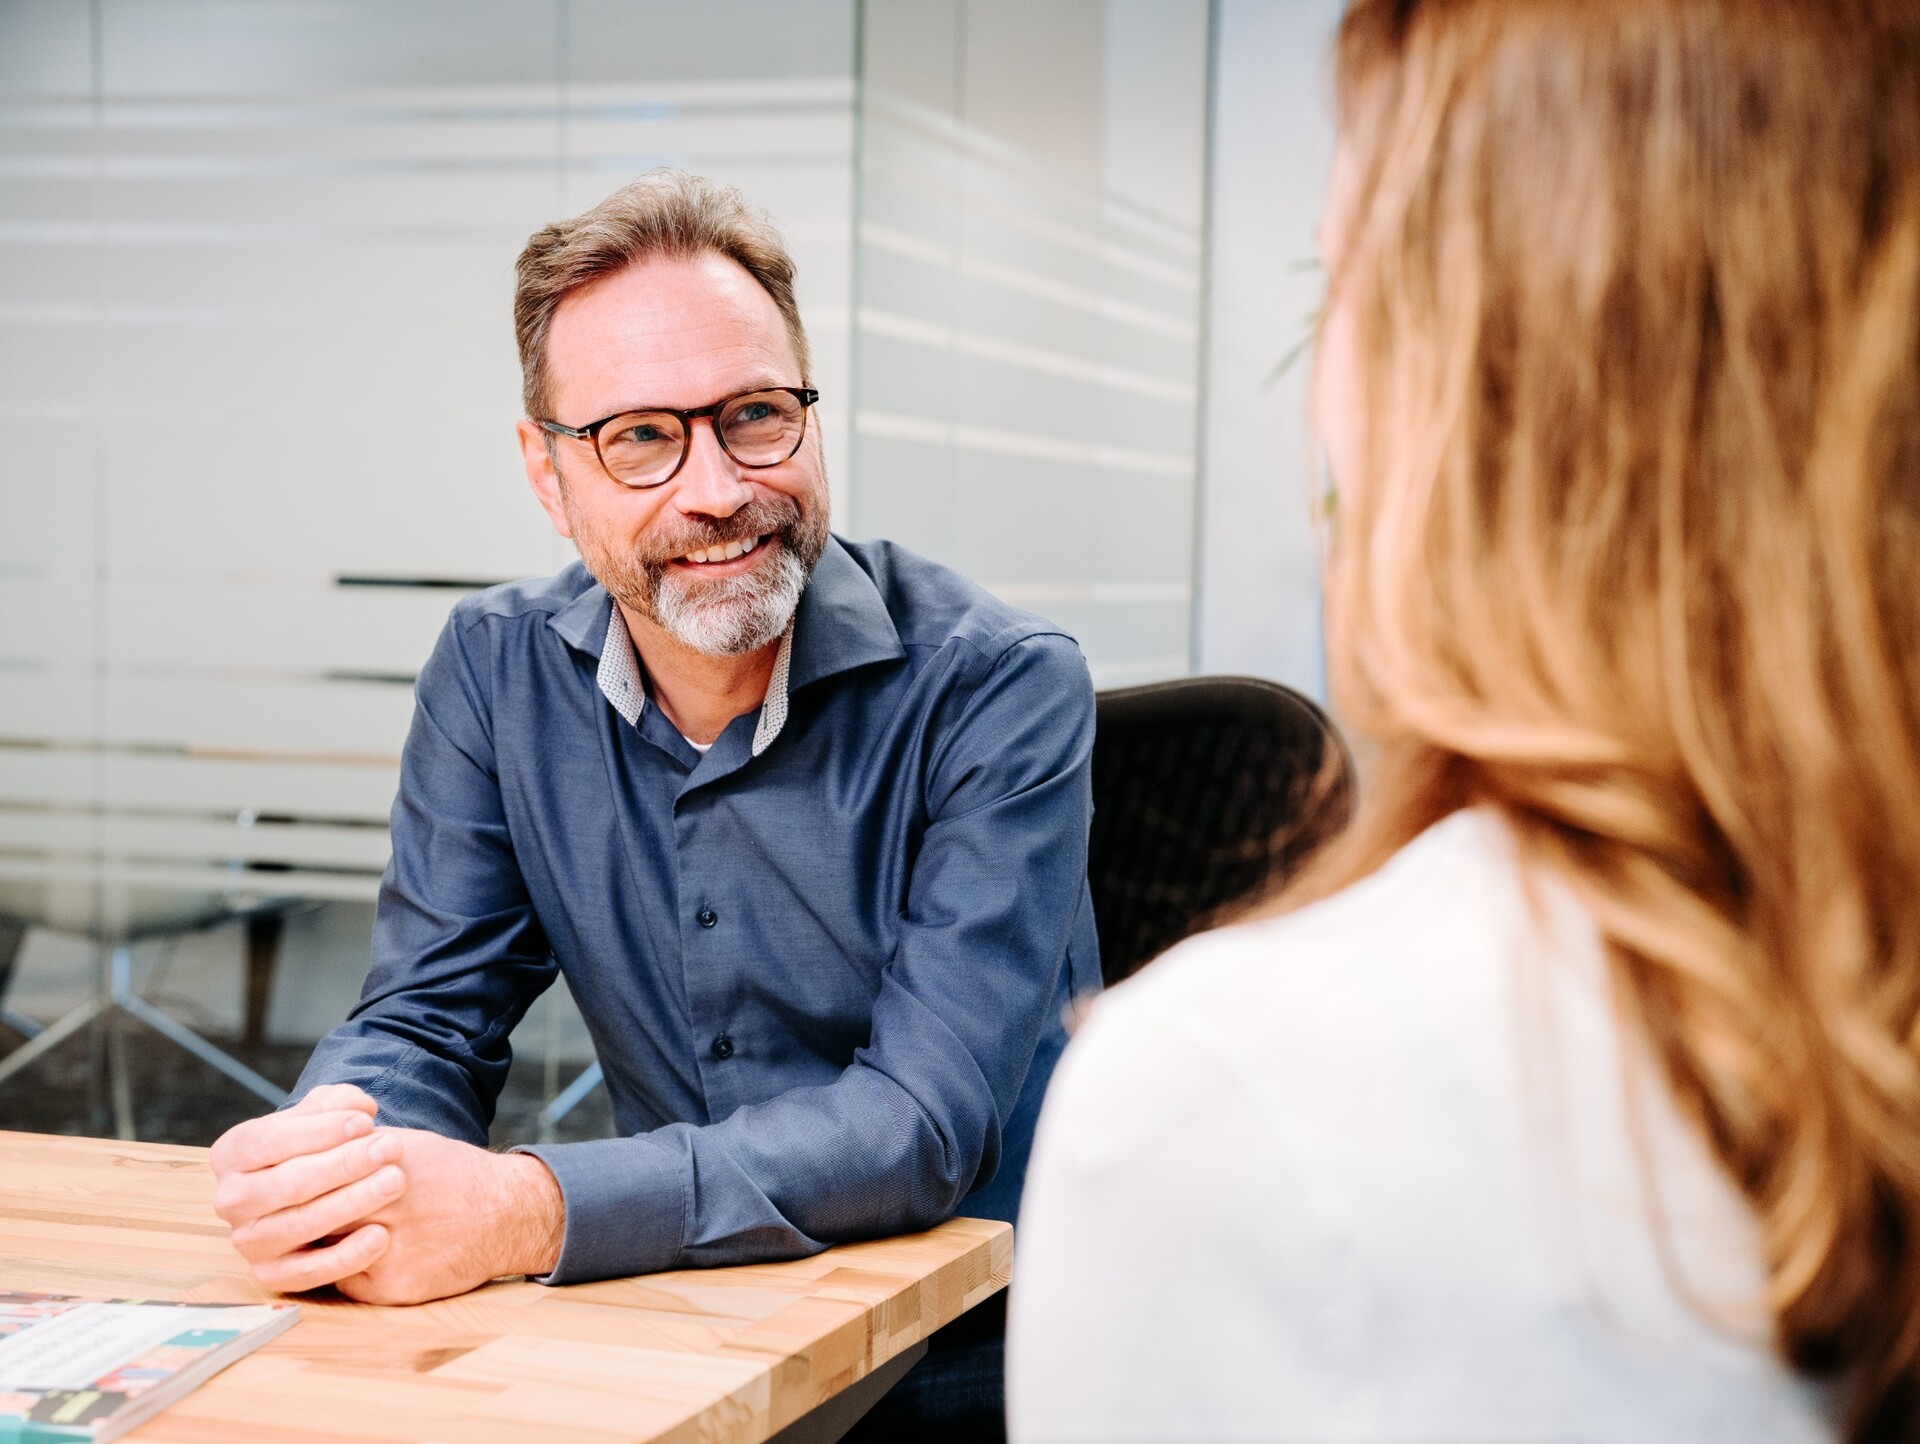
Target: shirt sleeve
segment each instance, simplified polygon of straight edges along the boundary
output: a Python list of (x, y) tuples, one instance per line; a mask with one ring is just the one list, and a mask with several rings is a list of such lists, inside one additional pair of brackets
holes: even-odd
[(1001, 1161), (1002, 1137), (1055, 1011), (1070, 938), (1085, 898), (1094, 696), (1084, 660), (1070, 638), (1044, 633), (1018, 640), (980, 668), (975, 683), (950, 692), (924, 775), (928, 821), (914, 861), (898, 943), (883, 972), (868, 1043), (830, 1084), (796, 1088), (708, 1125), (672, 1124), (634, 1137), (528, 1147), (554, 1172), (566, 1202), (565, 1239), (551, 1283), (805, 1255), (833, 1242), (923, 1229), (952, 1216), (968, 1193), (991, 1178)]
[(546, 938), (537, 920), (508, 835), (480, 674), (463, 646), (463, 614), (456, 609), (421, 674), (391, 822), (392, 856), (382, 882), (374, 930), (372, 966), (358, 1004), (346, 1022), (320, 1041), (289, 1101), (324, 1083), (355, 1083), (375, 1098), (384, 1124), (426, 1129), (483, 1146), (511, 1058), (509, 1033), (556, 973)]

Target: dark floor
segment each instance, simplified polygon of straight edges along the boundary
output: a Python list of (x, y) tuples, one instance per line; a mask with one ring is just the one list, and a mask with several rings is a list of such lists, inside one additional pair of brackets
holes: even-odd
[[(124, 1023), (137, 1137), (146, 1141), (207, 1145), (233, 1124), (267, 1111), (262, 1101), (135, 1020)], [(66, 1040), (24, 1072), (0, 1084), (0, 1129), (101, 1136), (113, 1133), (106, 1088), (93, 1063), (96, 1044), (87, 1029)], [(495, 1147), (537, 1140), (539, 1114), (544, 1104), (542, 1061), (536, 1053), (518, 1061), (500, 1098), (491, 1136)], [(216, 1038), (218, 1045), (276, 1084), (287, 1088), (296, 1079), (311, 1049), (308, 1045), (267, 1044), (251, 1046)], [(597, 1088), (558, 1124), (555, 1136), (560, 1142), (605, 1137), (613, 1132), (610, 1104), (603, 1088)], [(25, 1040), (0, 1023), (0, 1057)], [(561, 1088), (581, 1070), (567, 1066), (559, 1074)]]

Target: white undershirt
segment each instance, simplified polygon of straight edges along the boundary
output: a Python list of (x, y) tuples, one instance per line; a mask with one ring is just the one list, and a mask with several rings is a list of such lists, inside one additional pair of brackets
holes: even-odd
[[(1638, 1124), (1629, 1121), (1625, 1080), (1639, 1047), (1615, 1024), (1592, 920), (1566, 891), (1542, 881), (1532, 910), (1503, 826), (1487, 813), (1446, 819), (1360, 885), (1292, 915), (1219, 930), (1185, 944), (1096, 1003), (1051, 1082), (1026, 1183), (1010, 1300), (1007, 1393), (1011, 1437), (1019, 1444), (1053, 1441), (1585, 1441), (1589, 1444), (1807, 1444), (1839, 1438), (1833, 1397), (1792, 1374), (1765, 1349), (1756, 1228), (1748, 1210), (1659, 1086), (1637, 1088)], [(1661, 1259), (1635, 1154), (1636, 1125), (1659, 1182), (1669, 1242), (1687, 1283), (1727, 1321), (1716, 1330), (1683, 1301)]]

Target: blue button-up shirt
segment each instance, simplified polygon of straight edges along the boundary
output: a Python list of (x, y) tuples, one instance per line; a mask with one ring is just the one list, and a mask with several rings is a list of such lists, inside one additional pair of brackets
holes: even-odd
[(785, 654), (787, 717), (769, 729), (760, 709), (735, 719), (702, 756), (656, 707), (615, 708), (599, 684), (604, 648), (627, 644), (608, 595), (581, 567), (463, 599), (422, 672), (392, 820), (394, 850), (378, 906), (372, 970), (355, 1013), (319, 1045), (295, 1093), (323, 1082), (356, 1082), (378, 1101), (381, 1121), (482, 1142), (510, 1062), (509, 1033), (560, 969), (579, 1003), (602, 1062), (621, 1138), (534, 1147), (564, 1192), (567, 1227), (554, 1282), (805, 1255), (835, 1241), (921, 1229), (959, 1211), (1013, 1221), (1042, 1094), (1062, 1045), (1070, 997), (1098, 986), (1097, 944), (1086, 879), (1094, 702), (1086, 666), (1071, 638), (892, 543), (833, 539), (802, 596)]

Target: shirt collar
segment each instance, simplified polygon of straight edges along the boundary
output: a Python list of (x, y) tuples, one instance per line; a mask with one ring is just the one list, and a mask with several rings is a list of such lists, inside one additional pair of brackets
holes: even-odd
[[(629, 725), (638, 726), (649, 702), (638, 661), (623, 614), (617, 606), (610, 605), (597, 674), (597, 687)], [(780, 733), (788, 716), (788, 686), (797, 615), (783, 633), (751, 746), (751, 756), (760, 756)]]
[[(753, 755), (760, 755), (785, 726), (790, 691), (855, 667), (904, 658), (905, 651), (880, 590), (835, 537), (830, 536), (783, 638), (753, 743)], [(551, 617), (549, 624), (572, 648), (599, 657), (598, 686), (624, 719), (636, 726), (647, 704), (644, 684), (624, 618), (604, 588), (595, 581)]]
[(574, 649), (598, 657), (603, 650), (602, 643), (607, 633), (606, 616), (613, 607), (610, 594), (586, 572), (584, 564), (576, 561), (561, 574), (571, 583), (577, 580), (582, 587), (566, 605), (551, 615), (547, 625)]
[(830, 537), (797, 608), (793, 630), (795, 636), (789, 686), (792, 690), (841, 672), (874, 663), (903, 659), (906, 653), (885, 602), (870, 576), (835, 537)]

